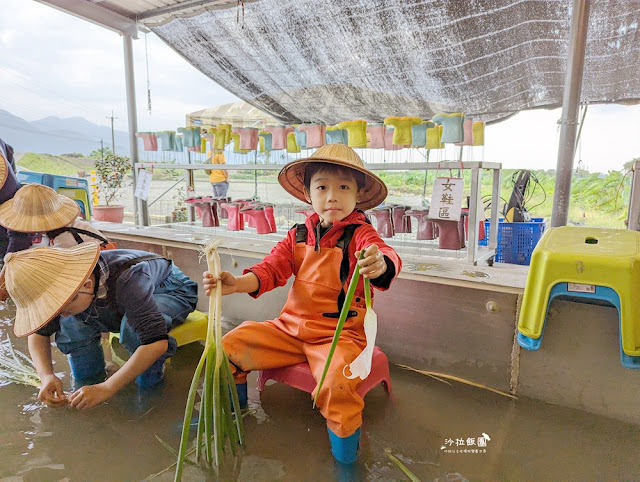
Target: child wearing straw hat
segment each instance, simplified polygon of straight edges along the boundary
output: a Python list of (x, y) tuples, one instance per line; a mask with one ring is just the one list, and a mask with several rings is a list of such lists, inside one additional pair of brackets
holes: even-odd
[(0, 207), (0, 224), (9, 230), (22, 233), (41, 234), (46, 234), (54, 247), (71, 247), (84, 242), (94, 242), (104, 245), (109, 242), (103, 234), (90, 223), (80, 218), (80, 210), (78, 204), (67, 196), (61, 195), (48, 186), (36, 183), (23, 185), (18, 191), (13, 198), (4, 203)]
[[(316, 382), (320, 379), (336, 327), (337, 320), (345, 300), (345, 288), (358, 263), (362, 277), (370, 279), (371, 285), (386, 291), (401, 269), (401, 260), (395, 251), (382, 240), (362, 211), (378, 205), (386, 198), (387, 190), (382, 180), (363, 166), (361, 159), (353, 149), (340, 143), (323, 146), (310, 157), (291, 162), (280, 171), (278, 179), (283, 188), (298, 199), (311, 204), (315, 213), (307, 218), (304, 225), (293, 227), (263, 261), (253, 266), (238, 277), (223, 271), (217, 279), (205, 271), (203, 282), (207, 295), (220, 282), (223, 295), (234, 293), (248, 293), (255, 298), (283, 284), (293, 275), (295, 279), (286, 303), (279, 317), (265, 322), (246, 321), (223, 337), (224, 346), (230, 360), (238, 392), (246, 405), (246, 379), (248, 372), (308, 362)], [(322, 415), (326, 418), (332, 454), (340, 463), (352, 463), (356, 460), (360, 437), (364, 400), (355, 392), (361, 379), (347, 377), (341, 369), (329, 371), (317, 399)], [(366, 308), (363, 280), (359, 280), (334, 356), (331, 367), (347, 366), (358, 357), (368, 343), (363, 326)], [(364, 249), (364, 258), (358, 261), (358, 254)]]
[[(24, 243), (12, 243), (7, 252), (21, 251), (29, 248), (35, 235), (40, 234), (46, 234), (51, 244), (56, 247), (71, 247), (84, 242), (95, 242), (104, 246), (109, 242), (100, 231), (79, 217), (80, 211), (78, 204), (70, 198), (59, 194), (50, 187), (39, 184), (26, 184), (19, 189), (13, 198), (0, 205), (0, 225), (5, 228), (11, 233), (19, 233), (25, 241)], [(0, 300), (5, 301), (8, 296), (5, 287), (3, 269), (0, 273)]]
[[(197, 286), (168, 259), (144, 251), (119, 249), (101, 251), (97, 243), (83, 243), (71, 248), (38, 247), (5, 255), (7, 289), (17, 307), (13, 330), (17, 336), (28, 336), (29, 349), (42, 383), (38, 398), (49, 406), (56, 407), (69, 403), (76, 409), (88, 409), (108, 399), (133, 380), (141, 387), (153, 386), (164, 379), (164, 361), (176, 352), (176, 340), (168, 335), (170, 329), (182, 323), (195, 308), (197, 301)], [(120, 343), (132, 354), (127, 362), (112, 376), (105, 380), (105, 362), (100, 342), (101, 331), (120, 332)], [(76, 385), (84, 385), (68, 397), (64, 394), (62, 384), (53, 372), (50, 338), (53, 334), (58, 347), (67, 357)]]

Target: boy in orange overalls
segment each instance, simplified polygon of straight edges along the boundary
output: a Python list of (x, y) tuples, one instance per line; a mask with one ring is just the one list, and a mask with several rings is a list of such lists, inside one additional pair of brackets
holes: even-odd
[[(290, 231), (261, 262), (244, 271), (242, 276), (236, 277), (228, 272), (222, 272), (217, 279), (205, 271), (203, 282), (207, 295), (220, 281), (223, 294), (248, 293), (255, 298), (277, 287), (285, 285), (292, 274), (296, 277), (280, 317), (264, 322), (246, 321), (225, 335), (222, 341), (231, 363), (241, 404), (247, 405), (246, 377), (250, 371), (274, 368), (308, 362), (316, 382), (321, 377), (348, 285), (357, 263), (362, 277), (369, 278), (372, 286), (386, 291), (401, 269), (401, 261), (396, 252), (382, 240), (362, 211), (377, 206), (385, 199), (388, 190), (382, 180), (365, 168), (360, 158), (354, 150), (340, 143), (323, 146), (310, 157), (291, 162), (281, 170), (278, 179), (283, 188), (295, 197), (311, 204), (315, 213)], [(359, 446), (364, 400), (355, 392), (361, 380), (346, 378), (342, 369), (359, 355), (367, 344), (363, 324), (366, 309), (363, 279), (358, 284), (328, 372), (316, 402), (327, 421), (332, 453), (342, 463), (355, 463)], [(358, 261), (358, 253), (365, 248), (365, 257)]]

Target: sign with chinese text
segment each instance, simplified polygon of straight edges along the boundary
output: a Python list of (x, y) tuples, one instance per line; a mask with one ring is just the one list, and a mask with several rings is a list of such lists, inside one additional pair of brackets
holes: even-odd
[(434, 182), (433, 190), (428, 217), (430, 219), (436, 219), (456, 221), (460, 219), (464, 190), (464, 180), (461, 178), (436, 178)]
[(138, 177), (136, 183), (135, 196), (145, 201), (148, 196), (151, 184), (152, 177), (152, 173), (141, 168), (138, 173)]

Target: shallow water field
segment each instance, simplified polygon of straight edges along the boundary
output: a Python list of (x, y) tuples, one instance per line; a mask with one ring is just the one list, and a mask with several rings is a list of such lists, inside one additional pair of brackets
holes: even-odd
[[(260, 396), (256, 389), (256, 373), (249, 380), (250, 414), (245, 418), (246, 446), (244, 453), (236, 458), (228, 456), (219, 474), (187, 466), (182, 480), (269, 481), (305, 481), (350, 480), (377, 481), (409, 480), (387, 454), (392, 453), (421, 480), (554, 480), (637, 479), (640, 475), (640, 433), (638, 426), (529, 399), (512, 400), (487, 391), (453, 382), (451, 386), (417, 373), (391, 366), (392, 396), (380, 386), (367, 393), (360, 457), (354, 466), (347, 468), (336, 466), (330, 453), (326, 427), (319, 410), (313, 410), (310, 395), (285, 385), (269, 382)], [(84, 413), (70, 408), (50, 409), (38, 402), (36, 388), (14, 384), (0, 384), (0, 481), (143, 480), (169, 467), (176, 459), (155, 437), (177, 448), (187, 394), (194, 368), (202, 350), (202, 344), (182, 346), (167, 368), (166, 379), (161, 386), (142, 391), (132, 384), (109, 402)], [(15, 348), (27, 354), (26, 340), (13, 338), (10, 323), (13, 309), (10, 304), (0, 311), (0, 339), (12, 338)], [(62, 374), (66, 389), (71, 389), (67, 360), (54, 348), (55, 369)], [(154, 480), (173, 480), (173, 468), (158, 475)]]

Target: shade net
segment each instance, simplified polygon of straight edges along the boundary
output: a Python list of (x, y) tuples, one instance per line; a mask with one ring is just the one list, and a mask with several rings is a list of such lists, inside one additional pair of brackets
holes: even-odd
[[(285, 123), (320, 122), (330, 125), (346, 120), (382, 121), (386, 116), (416, 116), (427, 119), (436, 113), (462, 112), (475, 120), (498, 121), (525, 109), (560, 106), (562, 102), (570, 36), (572, 0), (499, 1), (473, 0), (447, 1), (411, 0), (259, 0), (234, 8), (206, 10), (187, 18), (174, 18), (151, 29), (203, 73), (234, 94)], [(636, 103), (640, 98), (640, 36), (638, 32), (640, 2), (620, 0), (591, 2), (581, 103)]]

